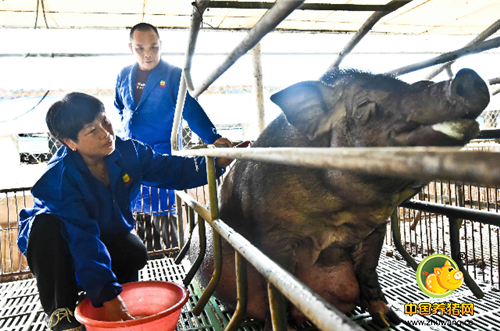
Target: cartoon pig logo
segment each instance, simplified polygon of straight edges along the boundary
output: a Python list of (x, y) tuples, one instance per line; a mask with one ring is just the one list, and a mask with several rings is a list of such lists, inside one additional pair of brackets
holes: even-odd
[(454, 290), (459, 288), (463, 284), (464, 278), (462, 272), (455, 269), (451, 264), (449, 260), (447, 260), (442, 268), (436, 267), (435, 266), (434, 271), (435, 272), (428, 275), (425, 281), (426, 288), (431, 292), (438, 294), (444, 293), (450, 290)]
[(435, 254), (427, 257), (419, 264), (416, 275), (418, 285), (422, 291), (430, 297), (439, 298), (445, 297), (449, 295), (463, 284), (464, 280), (464, 276), (463, 272), (459, 270), (458, 265), (448, 256), (440, 254)]

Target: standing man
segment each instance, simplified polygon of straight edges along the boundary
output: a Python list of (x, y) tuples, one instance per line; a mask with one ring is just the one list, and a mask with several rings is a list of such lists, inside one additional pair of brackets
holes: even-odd
[[(171, 144), (170, 140), (179, 86), (182, 70), (166, 62), (161, 59), (161, 41), (156, 27), (147, 23), (139, 23), (131, 29), (129, 46), (137, 62), (133, 65), (125, 67), (118, 75), (115, 94), (115, 106), (120, 114), (123, 129), (126, 136), (142, 142), (150, 146), (154, 151), (165, 154), (171, 154)], [(229, 148), (233, 144), (227, 139), (220, 136), (215, 127), (196, 100), (187, 93), (182, 117), (187, 120), (190, 127), (202, 140), (209, 144), (226, 144)], [(171, 210), (174, 198), (173, 191), (169, 194), (164, 190), (159, 192), (160, 196), (158, 200), (158, 191), (148, 187), (143, 187), (142, 194), (144, 205), (136, 204), (137, 211), (156, 212), (160, 210)], [(154, 224), (158, 225), (159, 221)]]

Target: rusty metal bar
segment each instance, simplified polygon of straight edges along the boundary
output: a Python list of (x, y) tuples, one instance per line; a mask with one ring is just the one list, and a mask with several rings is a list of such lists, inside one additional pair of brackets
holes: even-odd
[[(267, 279), (272, 283), (320, 329), (327, 331), (354, 330), (361, 331), (362, 329), (343, 314), (320, 297), (303, 284), (294, 276), (284, 270), (255, 247), (246, 239), (231, 228), (221, 220), (210, 221), (206, 220), (213, 226), (215, 232), (220, 233), (226, 241), (230, 244)], [(203, 209), (205, 214), (210, 213), (207, 209), (188, 195), (182, 192), (175, 192), (188, 204), (194, 207), (197, 212)]]
[(398, 251), (402, 256), (406, 262), (410, 265), (413, 270), (416, 271), (418, 267), (418, 265), (414, 259), (408, 254), (406, 250), (402, 245), (401, 241), (401, 237), (399, 223), (398, 209), (397, 207), (391, 216), (391, 226), (393, 237), (393, 241)]
[[(471, 41), (467, 44), (465, 45), (468, 46), (474, 45), (481, 42), (485, 40), (493, 34), (500, 29), (500, 20), (498, 20), (491, 25), (485, 30), (478, 35)], [(431, 73), (427, 76), (427, 79), (431, 80), (444, 70), (451, 70), (451, 65), (455, 62), (453, 61), (450, 62), (442, 65), (437, 68)], [(490, 84), (492, 84), (491, 81)]]
[[(394, 11), (392, 4), (380, 5), (367, 5), (345, 4), (312, 3), (307, 3), (296, 9), (299, 10), (315, 10), (338, 11)], [(207, 6), (210, 8), (221, 8), (244, 9), (270, 9), (275, 4), (272, 2), (253, 2), (219, 1), (213, 1)]]
[(249, 242), (248, 240), (235, 231), (221, 220), (215, 220), (213, 224), (214, 230), (220, 233), (222, 237), (236, 249), (241, 254), (271, 283), (300, 310), (305, 314), (318, 329), (325, 331), (357, 330), (362, 331), (361, 327), (357, 325), (344, 314), (331, 305), (318, 295), (314, 293), (294, 276), (283, 269)]
[(438, 56), (427, 60), (396, 69), (387, 72), (387, 74), (398, 76), (432, 66), (450, 61), (453, 61), (464, 56), (478, 53), (495, 48), (500, 47), (500, 37), (498, 37), (473, 45), (464, 47), (460, 49), (447, 53)]
[[(205, 255), (206, 251), (206, 237), (205, 220), (199, 216), (198, 219), (199, 246), (199, 253), (195, 261), (186, 275), (183, 281), (184, 287), (188, 287), (196, 273), (201, 265)], [(179, 261), (176, 260), (176, 264), (181, 262)]]
[(261, 148), (239, 149), (226, 148), (190, 150), (178, 152), (178, 155), (189, 156), (205, 156), (234, 158), (320, 168), (335, 168), (377, 175), (406, 178), (417, 178), (430, 181), (436, 178), (447, 180), (461, 180), (475, 182), (480, 182), (486, 185), (495, 185), (500, 184), (500, 172), (490, 170), (500, 163), (500, 153), (469, 151), (461, 151), (456, 148), (422, 147), (407, 147), (403, 148), (383, 147), (381, 148)]
[(235, 250), (235, 267), (237, 286), (237, 306), (235, 311), (229, 323), (223, 331), (236, 331), (239, 327), (245, 316), (248, 300), (248, 290), (247, 271), (246, 260)]
[[(200, 315), (203, 311), (205, 306), (214, 292), (220, 279), (222, 272), (222, 258), (221, 239), (220, 235), (217, 231), (213, 231), (213, 247), (214, 271), (211, 279), (205, 290), (201, 296), (197, 304), (193, 309), (193, 314)], [(217, 194), (215, 162), (214, 158), (210, 157), (207, 157), (207, 173), (210, 203), (210, 214), (212, 220), (218, 219), (218, 205)]]
[(190, 29), (189, 31), (188, 48), (185, 58), (185, 63), (181, 77), (174, 116), (170, 141), (171, 141), (171, 148), (172, 152), (179, 150), (178, 142), (177, 138), (185, 102), (185, 99), (188, 87), (186, 85), (190, 84), (191, 78), (190, 71), (192, 60), (194, 53), (203, 13), (210, 0), (196, 0), (193, 4), (193, 10)]
[(398, 9), (403, 6), (412, 1), (413, 0), (394, 0), (384, 6), (387, 6), (391, 8), (389, 11), (378, 11), (372, 14), (368, 19), (358, 31), (344, 48), (338, 55), (334, 62), (327, 70), (327, 72), (331, 71), (338, 67), (342, 61), (354, 48), (361, 40), (373, 27), (379, 20), (388, 14)]
[(472, 221), (476, 221), (485, 224), (500, 226), (500, 214), (481, 210), (477, 210), (466, 208), (435, 203), (424, 201), (419, 201), (412, 200), (399, 205), (403, 207), (414, 209), (432, 213), (440, 214), (448, 216), (449, 218), (453, 217), (458, 218), (464, 218)]
[(287, 319), (285, 301), (283, 296), (280, 292), (272, 283), (268, 283), (268, 291), (269, 305), (272, 324), (272, 331), (287, 331)]
[[(466, 284), (476, 297), (480, 299), (484, 297), (484, 293), (482, 291), (475, 282), (470, 276), (468, 272), (465, 268), (462, 262), (460, 248), (458, 219), (454, 217), (449, 217), (449, 222), (450, 242), (452, 259), (456, 262), (459, 267), (460, 271), (462, 271), (464, 275), (464, 279)], [(467, 253), (466, 256), (467, 259)]]
[(253, 62), (253, 73), (254, 79), (253, 90), (253, 94), (255, 97), (257, 113), (257, 117), (258, 129), (259, 134), (264, 130), (265, 126), (265, 120), (264, 97), (264, 90), (262, 76), (261, 50), (261, 44), (259, 43), (251, 50)]
[(225, 61), (218, 67), (204, 80), (202, 84), (193, 90), (192, 91), (190, 82), (192, 82), (189, 71), (185, 70), (184, 72), (191, 96), (195, 98), (202, 94), (208, 87), (230, 67), (243, 55), (255, 46), (267, 33), (271, 31), (295, 9), (301, 5), (305, 0), (278, 0), (274, 5), (247, 34), (247, 35), (227, 57)]
[[(181, 247), (183, 246), (184, 240), (184, 230), (182, 218), (182, 213), (178, 213), (176, 217), (177, 227), (177, 237), (178, 246)], [(181, 204), (182, 202), (176, 197), (176, 205), (178, 202), (180, 207), (177, 209), (180, 210), (182, 205)], [(186, 216), (189, 217), (189, 215)]]

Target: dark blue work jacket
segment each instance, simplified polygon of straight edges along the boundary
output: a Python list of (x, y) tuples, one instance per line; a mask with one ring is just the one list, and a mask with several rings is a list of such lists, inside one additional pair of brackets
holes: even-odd
[[(151, 71), (138, 105), (134, 99), (134, 94), (138, 64), (125, 67), (118, 76), (116, 85), (115, 98), (115, 106), (118, 110), (122, 121), (122, 127), (126, 136), (140, 141), (151, 146), (156, 152), (171, 154), (171, 145), (170, 140), (181, 74), (182, 70), (160, 59), (158, 66)], [(190, 127), (203, 141), (210, 144), (221, 137), (212, 123), (196, 100), (187, 93), (182, 117), (187, 120)]]
[[(20, 214), (20, 226), (17, 243), (21, 251), (26, 254), (29, 235), (35, 216), (42, 213), (53, 214), (63, 222), (62, 235), (68, 243), (74, 262), (77, 279), (94, 305), (98, 307), (117, 296), (123, 290), (111, 269), (111, 263), (108, 251), (100, 240), (100, 236), (130, 233), (134, 227), (134, 220), (131, 210), (131, 200), (136, 197), (142, 182), (147, 185), (170, 189), (186, 189), (207, 184), (206, 163), (204, 158), (188, 158), (164, 155), (155, 152), (149, 147), (135, 140), (116, 138), (116, 150), (106, 157), (110, 180), (110, 188), (106, 187), (93, 176), (78, 152), (74, 152), (62, 146), (51, 159), (45, 172), (32, 188), (35, 203), (33, 208), (22, 210)], [(217, 175), (221, 175), (223, 170), (217, 167)]]

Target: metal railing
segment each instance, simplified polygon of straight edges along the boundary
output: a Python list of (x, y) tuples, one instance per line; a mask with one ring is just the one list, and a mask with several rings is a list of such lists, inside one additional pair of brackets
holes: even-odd
[[(321, 298), (317, 298), (299, 282), (295, 283), (294, 277), (281, 269), (265, 256), (259, 255), (259, 251), (244, 238), (226, 225), (222, 220), (218, 220), (218, 210), (215, 186), (214, 157), (234, 158), (294, 165), (325, 168), (335, 168), (372, 174), (429, 180), (436, 178), (471, 180), (496, 185), (500, 182), (500, 176), (488, 169), (500, 161), (499, 155), (474, 152), (465, 153), (454, 150), (438, 148), (425, 148), (405, 149), (397, 148), (315, 149), (293, 148), (236, 150), (206, 149), (179, 152), (177, 146), (173, 146), (173, 154), (185, 156), (204, 156), (208, 158), (207, 167), (210, 196), (210, 212), (184, 194), (178, 194), (179, 199), (183, 199), (193, 209), (189, 212), (192, 223), (194, 211), (198, 212), (202, 219), (199, 223), (200, 236), (204, 236), (203, 219), (207, 220), (214, 229), (213, 238), (214, 274), (193, 312), (199, 314), (216, 288), (222, 270), (221, 235), (236, 249), (235, 263), (237, 267), (238, 301), (237, 310), (227, 329), (231, 331), (237, 328), (246, 307), (246, 295), (241, 288), (246, 286), (246, 281), (242, 275), (243, 264), (240, 254), (259, 270), (269, 284), (268, 292), (273, 330), (286, 330), (283, 301), (277, 289), (282, 293), (322, 330), (335, 330), (360, 328), (346, 321), (345, 316)], [(264, 35), (275, 27), (304, 1), (278, 1), (255, 26), (246, 37), (198, 88), (194, 88), (190, 73), (192, 59), (203, 12), (210, 2), (206, 0), (198, 0), (194, 5), (188, 48), (179, 90), (171, 142), (177, 142), (176, 134), (184, 104), (186, 90), (189, 89), (192, 97), (197, 97), (241, 56), (257, 44)], [(373, 25), (369, 20), (353, 39), (346, 52), (347, 54), (382, 15), (377, 13), (372, 16)], [(206, 245), (200, 238), (200, 254), (193, 268), (188, 274), (191, 278), (200, 264)], [(485, 43), (466, 52), (483, 50), (487, 47), (498, 47), (496, 40)], [(310, 304), (303, 308), (303, 301), (296, 298), (306, 295), (316, 304), (313, 310)], [(284, 273), (279, 278), (272, 277), (277, 273)], [(440, 63), (432, 61), (425, 66)]]

